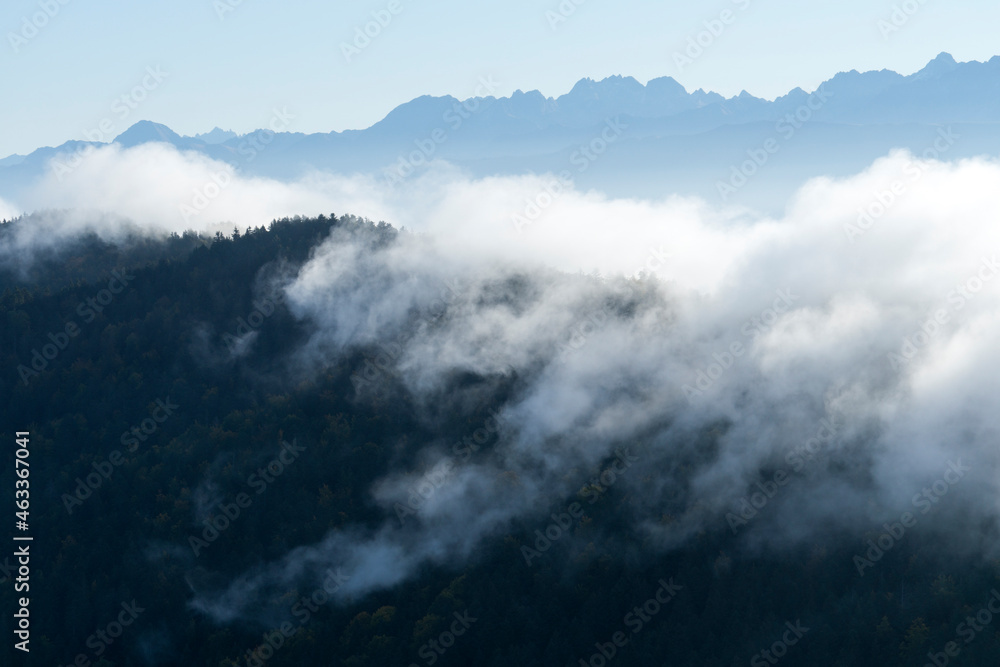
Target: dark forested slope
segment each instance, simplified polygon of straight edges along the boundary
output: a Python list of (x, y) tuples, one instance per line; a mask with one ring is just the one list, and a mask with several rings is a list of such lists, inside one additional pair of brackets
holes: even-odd
[[(402, 231), (350, 217), (283, 220), (225, 238), (188, 235), (156, 241), (135, 238), (113, 244), (87, 236), (0, 274), (0, 380), (5, 450), (13, 448), (14, 431), (31, 432), (32, 648), (28, 665), (254, 665), (382, 665), (573, 666), (584, 664), (721, 666), (744, 665), (922, 665), (934, 654), (971, 666), (1000, 662), (1000, 622), (974, 620), (1000, 582), (1000, 564), (958, 558), (916, 529), (860, 576), (854, 556), (868, 548), (861, 535), (779, 550), (755, 549), (723, 523), (671, 548), (652, 543), (630, 528), (644, 486), (663, 473), (642, 462), (643, 442), (632, 443), (624, 459), (606, 459), (596, 468), (565, 471), (579, 489), (527, 520), (499, 521), (489, 538), (463, 558), (432, 559), (394, 585), (354, 596), (336, 593), (366, 575), (356, 566), (349, 582), (333, 568), (325, 579), (245, 589), (252, 613), (208, 613), (203, 592), (221, 590), (242, 574), (262, 571), (297, 548), (318, 543), (334, 528), (368, 535), (397, 520), (402, 532), (420, 520), (403, 507), (388, 509), (372, 500), (373, 489), (393, 468), (421, 466), (419, 451), (425, 441), (463, 442), (524, 387), (518, 369), (492, 376), (457, 375), (434, 414), (390, 375), (378, 391), (366, 391), (364, 368), (379, 350), (355, 349), (328, 367), (304, 370), (297, 352), (317, 324), (292, 312), (279, 287), (336, 228), (376, 246), (393, 244)], [(0, 553), (0, 606), (4, 610), (2, 664), (12, 664), (13, 557)], [(488, 456), (502, 434), (495, 428), (477, 439), (473, 456)], [(708, 451), (725, 424), (701, 433), (691, 448)], [(0, 457), (4, 490), (13, 488), (13, 456)], [(513, 281), (494, 296), (516, 302), (527, 289)], [(370, 553), (371, 567), (393, 567), (392, 554)], [(0, 241), (30, 220), (0, 226)], [(633, 476), (628, 486), (608, 482), (616, 474)], [(960, 657), (943, 654), (951, 641)]]

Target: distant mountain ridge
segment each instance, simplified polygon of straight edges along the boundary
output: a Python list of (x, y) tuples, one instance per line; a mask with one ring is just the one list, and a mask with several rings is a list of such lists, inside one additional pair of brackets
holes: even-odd
[(215, 127), (212, 131), (196, 135), (194, 138), (201, 140), (208, 144), (215, 144), (222, 143), (238, 136), (234, 131), (225, 131), (218, 127)]
[[(803, 155), (809, 167), (789, 169), (798, 178), (857, 167), (897, 146), (920, 152), (941, 126), (962, 124), (970, 141), (958, 146), (948, 157), (1000, 153), (1000, 55), (985, 62), (960, 62), (943, 52), (917, 73), (906, 76), (888, 70), (838, 73), (810, 93), (798, 88), (770, 102), (745, 92), (730, 98), (699, 89), (690, 93), (672, 77), (655, 78), (644, 85), (632, 77), (614, 76), (598, 81), (583, 78), (568, 92), (556, 98), (518, 90), (508, 97), (420, 97), (397, 107), (368, 129), (314, 134), (279, 132), (262, 152), (247, 147), (260, 132), (241, 135), (219, 129), (193, 137), (182, 137), (163, 125), (141, 120), (113, 140), (124, 148), (160, 141), (236, 165), (249, 173), (283, 179), (294, 178), (313, 170), (384, 175), (414, 171), (430, 160), (444, 158), (478, 175), (560, 171), (573, 149), (594, 139), (608, 120), (615, 117), (628, 129), (613, 150), (619, 159), (604, 161), (581, 180), (583, 186), (603, 187), (616, 194), (655, 196), (668, 190), (709, 196), (719, 177), (757, 145), (758, 135), (788, 118), (798, 131), (822, 133), (832, 155), (845, 145), (855, 149), (851, 160), (825, 161), (818, 155)], [(13, 197), (18, 189), (42, 174), (52, 157), (103, 144), (72, 141), (62, 145), (0, 160), (0, 197)], [(606, 164), (615, 163), (616, 173), (604, 175)]]

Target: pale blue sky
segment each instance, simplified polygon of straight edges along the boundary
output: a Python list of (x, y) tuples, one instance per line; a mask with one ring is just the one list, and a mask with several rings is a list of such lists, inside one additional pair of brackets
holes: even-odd
[[(943, 50), (962, 60), (985, 60), (1000, 53), (1000, 4), (986, 0), (907, 0), (917, 11), (896, 31), (884, 36), (877, 22), (889, 19), (900, 0), (720, 0), (705, 2), (626, 0), (564, 0), (575, 11), (553, 29), (545, 12), (559, 12), (560, 0), (373, 0), (350, 2), (240, 0), (6, 0), (0, 9), (0, 75), (6, 104), (0, 105), (0, 156), (79, 138), (105, 121), (114, 136), (141, 118), (164, 123), (183, 134), (204, 132), (216, 125), (242, 132), (267, 125), (274, 107), (284, 107), (295, 116), (289, 131), (320, 132), (370, 126), (399, 104), (422, 94), (472, 96), (482, 76), (498, 81), (497, 95), (535, 88), (552, 97), (567, 92), (579, 78), (624, 74), (644, 82), (657, 76), (671, 75), (691, 90), (701, 87), (732, 96), (743, 89), (769, 99), (799, 85), (808, 90), (840, 70), (887, 68), (910, 74)], [(355, 30), (392, 5), (398, 12), (370, 45), (347, 61), (340, 45), (353, 39)], [(673, 56), (727, 8), (729, 23), (718, 37), (702, 36), (708, 46), (699, 58), (681, 70)], [(158, 66), (169, 75), (126, 115), (115, 100), (143, 82), (147, 68)], [(35, 34), (23, 24), (33, 16), (42, 27)], [(236, 5), (220, 19), (218, 7)]]

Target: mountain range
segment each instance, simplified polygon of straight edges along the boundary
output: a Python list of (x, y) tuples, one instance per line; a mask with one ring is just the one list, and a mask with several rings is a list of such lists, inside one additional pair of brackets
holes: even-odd
[[(613, 76), (600, 81), (582, 79), (568, 93), (556, 98), (518, 90), (508, 97), (420, 97), (404, 104), (367, 129), (311, 134), (262, 130), (242, 136), (219, 129), (192, 137), (180, 136), (165, 125), (140, 121), (112, 140), (126, 148), (157, 141), (226, 162), (245, 173), (288, 180), (316, 170), (342, 174), (367, 173), (395, 184), (411, 177), (432, 160), (444, 159), (476, 176), (567, 171), (578, 187), (599, 189), (611, 195), (657, 198), (676, 193), (776, 209), (805, 178), (853, 174), (895, 148), (906, 148), (917, 154), (950, 159), (1000, 153), (1000, 55), (986, 62), (959, 62), (944, 52), (919, 71), (907, 77), (889, 70), (839, 73), (810, 93), (797, 88), (771, 102), (744, 92), (731, 98), (699, 89), (690, 93), (672, 77), (655, 78), (644, 85), (631, 77)], [(97, 142), (69, 141), (57, 147), (41, 148), (26, 156), (14, 155), (0, 160), (0, 196), (12, 201), (44, 173), (53, 158), (62, 159)], [(945, 129), (952, 139), (943, 152), (933, 148)], [(753, 177), (745, 188), (737, 171)]]

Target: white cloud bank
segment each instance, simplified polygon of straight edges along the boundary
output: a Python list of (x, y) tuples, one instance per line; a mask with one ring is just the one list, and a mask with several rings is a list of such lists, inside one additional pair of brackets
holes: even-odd
[[(509, 422), (495, 459), (463, 462), (405, 530), (393, 529), (394, 509), (424, 472), (399, 470), (371, 490), (388, 514), (385, 528), (370, 534), (332, 532), (322, 543), (294, 550), (284, 560), (242, 577), (222, 593), (198, 595), (196, 606), (223, 621), (242, 616), (268, 587), (342, 566), (353, 579), (341, 594), (354, 595), (397, 584), (422, 563), (464, 556), (513, 519), (538, 517), (579, 488), (581, 480), (622, 444), (642, 442), (642, 472), (622, 481), (638, 499), (634, 525), (667, 548), (701, 529), (729, 530), (727, 518), (764, 475), (782, 468), (797, 478), (743, 534), (766, 547), (845, 533), (858, 536), (915, 507), (913, 499), (961, 459), (963, 491), (935, 504), (936, 526), (950, 526), (949, 547), (996, 556), (995, 532), (1000, 514), (998, 371), (1000, 367), (1000, 165), (983, 159), (949, 163), (919, 161), (904, 153), (893, 153), (852, 178), (805, 183), (780, 220), (669, 196), (658, 202), (615, 200), (571, 190), (553, 194), (546, 176), (471, 180), (441, 169), (390, 193), (373, 180), (316, 175), (295, 184), (244, 178), (218, 163), (160, 146), (101, 150), (61, 181), (51, 174), (24, 206), (76, 210), (71, 216), (49, 216), (48, 237), (89, 226), (113, 234), (103, 210), (156, 230), (208, 229), (220, 220), (244, 227), (287, 215), (352, 212), (416, 231), (379, 250), (360, 238), (336, 233), (301, 270), (287, 292), (293, 313), (320, 326), (300, 355), (304, 368), (321, 366), (356, 348), (392, 341), (400, 346), (391, 364), (406, 389), (424, 405), (447, 399), (456, 370), (496, 377), (514, 368), (522, 385), (505, 410)], [(187, 221), (181, 210), (222, 171), (230, 183)], [(629, 283), (577, 273), (632, 274), (644, 267), (655, 268), (657, 279)], [(452, 284), (444, 316), (414, 322), (413, 311), (432, 312), (446, 284)], [(428, 463), (449, 456), (451, 442), (423, 443)], [(725, 425), (709, 448), (699, 436), (716, 425)], [(806, 442), (818, 453), (810, 462), (801, 458)]]

